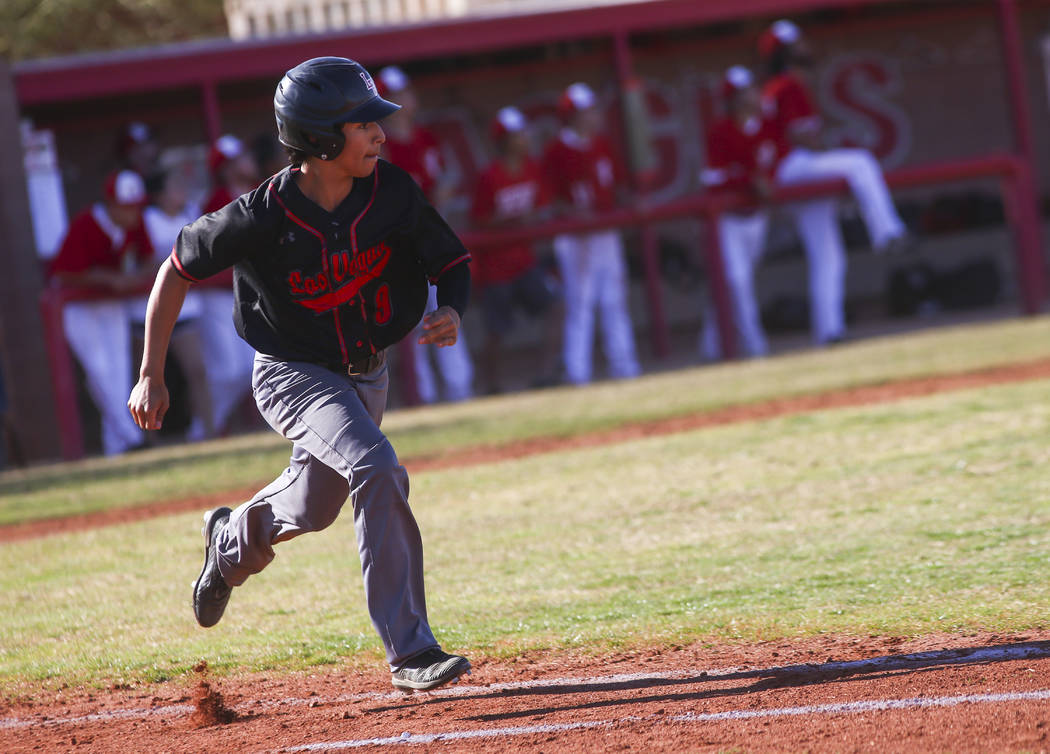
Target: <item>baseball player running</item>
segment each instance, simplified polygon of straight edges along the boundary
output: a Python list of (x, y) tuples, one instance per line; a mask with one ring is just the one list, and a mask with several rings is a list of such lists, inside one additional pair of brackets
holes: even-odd
[[(726, 115), (710, 127), (707, 134), (707, 167), (701, 172), (701, 180), (710, 191), (751, 190), (760, 198), (768, 197), (776, 161), (776, 132), (771, 121), (763, 117), (758, 90), (749, 69), (739, 65), (729, 68), (722, 82), (721, 93), (727, 109)], [(762, 256), (769, 217), (765, 207), (749, 212), (726, 213), (719, 217), (718, 230), (725, 274), (730, 293), (734, 320), (744, 353), (750, 356), (762, 356), (769, 352), (753, 290), (753, 270)], [(706, 307), (701, 344), (702, 352), (710, 359), (721, 358), (722, 350), (713, 307), (709, 301)]]
[[(780, 135), (780, 161), (776, 174), (777, 181), (786, 184), (841, 178), (847, 180), (854, 195), (876, 251), (899, 251), (911, 244), (906, 229), (893, 204), (880, 167), (869, 151), (862, 149), (825, 149), (821, 140), (822, 121), (813, 96), (805, 80), (805, 71), (813, 65), (811, 52), (798, 27), (790, 21), (780, 19), (759, 39), (759, 53), (765, 63), (769, 77), (763, 88), (763, 99), (777, 125)], [(809, 262), (811, 306), (814, 338), (819, 343), (836, 342), (845, 336), (844, 302), (845, 250), (837, 220), (835, 199), (824, 199), (802, 203), (795, 209), (797, 225)]]
[(158, 429), (169, 404), (162, 371), (167, 343), (186, 292), (192, 284), (232, 266), (235, 278), (235, 323), (239, 334), (257, 350), (251, 385), (259, 410), (271, 426), (294, 444), (289, 466), (277, 479), (235, 510), (220, 507), (204, 516), (205, 561), (193, 588), (193, 610), (200, 626), (214, 626), (223, 615), (232, 590), (273, 561), (276, 544), (331, 525), (350, 496), (369, 614), (385, 648), (395, 688), (429, 690), (470, 672), (468, 659), (441, 651), (427, 620), (420, 532), (408, 504), (408, 475), (379, 427), (389, 386), (384, 350), (412, 331), (423, 315), (429, 280), (436, 282), (439, 308), (425, 318), (422, 341), (443, 346), (454, 345), (469, 292), (469, 253), (406, 172), (378, 158), (385, 136), (378, 122), (399, 107), (379, 96), (372, 78), (360, 64), (342, 57), (311, 58), (287, 72), (277, 87), (274, 102), (280, 140), (287, 148), (292, 164), (228, 206), (185, 227), (157, 278), (149, 302), (144, 359), (139, 380), (129, 400), (130, 411), (141, 428)]

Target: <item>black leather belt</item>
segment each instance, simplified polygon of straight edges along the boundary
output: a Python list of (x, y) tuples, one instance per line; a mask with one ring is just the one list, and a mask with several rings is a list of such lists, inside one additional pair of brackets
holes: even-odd
[(329, 369), (336, 372), (354, 376), (368, 374), (378, 369), (384, 365), (386, 361), (385, 349), (374, 354), (357, 360), (348, 364), (343, 364), (337, 362), (323, 365)]

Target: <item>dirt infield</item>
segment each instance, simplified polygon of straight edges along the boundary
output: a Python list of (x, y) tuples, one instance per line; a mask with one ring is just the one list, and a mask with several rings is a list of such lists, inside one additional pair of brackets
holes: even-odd
[[(680, 432), (746, 421), (768, 419), (820, 410), (884, 403), (947, 391), (1050, 378), (1050, 358), (1021, 364), (1015, 364), (956, 374), (898, 380), (787, 398), (730, 406), (710, 411), (626, 424), (615, 428), (567, 437), (537, 437), (497, 446), (482, 446), (456, 449), (447, 453), (402, 459), (410, 472), (462, 467), (513, 459), (543, 453), (613, 444), (650, 436)], [(0, 526), (0, 544), (68, 532), (128, 523), (166, 515), (205, 509), (234, 500), (246, 500), (271, 480), (266, 479), (253, 486), (120, 509)]]
[[(337, 668), (292, 676), (255, 675), (231, 679), (194, 679), (156, 686), (124, 687), (92, 692), (66, 690), (21, 700), (0, 714), (0, 751), (97, 751), (216, 752), (384, 750), (396, 746), (399, 751), (570, 751), (927, 752), (1050, 751), (1050, 630), (1018, 635), (936, 635), (913, 640), (833, 636), (745, 645), (672, 647), (596, 657), (567, 654), (540, 654), (499, 662), (475, 658), (475, 672), (468, 683), (424, 694), (406, 695), (391, 690), (388, 675), (380, 669), (366, 673)], [(194, 699), (216, 703), (220, 714), (206, 719)], [(206, 725), (218, 717), (230, 722)]]

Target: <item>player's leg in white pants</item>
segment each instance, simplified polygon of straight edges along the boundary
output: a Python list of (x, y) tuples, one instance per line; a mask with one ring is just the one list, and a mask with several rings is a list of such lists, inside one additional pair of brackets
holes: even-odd
[[(762, 356), (768, 354), (768, 345), (762, 325), (754, 291), (754, 270), (763, 253), (769, 219), (767, 212), (759, 211), (747, 215), (725, 214), (720, 217), (718, 229), (725, 277), (729, 291), (732, 313), (741, 351), (748, 356)], [(710, 294), (705, 309), (704, 324), (701, 340), (701, 349), (706, 358), (713, 360), (723, 356), (713, 300)]]
[(835, 200), (827, 199), (802, 203), (793, 208), (798, 228), (807, 256), (810, 296), (811, 328), (815, 342), (822, 343), (841, 338), (846, 330), (844, 310), (846, 259), (845, 249), (838, 221)]
[(554, 249), (562, 278), (565, 301), (565, 312), (563, 346), (563, 353), (567, 379), (571, 384), (583, 384), (590, 381), (592, 374), (592, 353), (594, 332), (594, 306), (597, 293), (595, 283), (590, 245), (585, 241), (586, 237), (562, 235), (554, 239)]
[(636, 354), (631, 318), (629, 314), (627, 269), (621, 236), (618, 231), (610, 230), (590, 235), (588, 239), (591, 251), (598, 307), (600, 311), (604, 350), (613, 378), (632, 378), (641, 374)]
[[(461, 328), (455, 345), (446, 347), (418, 344), (418, 337), (423, 333), (420, 326), (409, 341), (414, 353), (414, 364), (418, 394), (422, 402), (427, 404), (435, 402), (438, 398), (438, 389), (434, 373), (429, 360), (429, 354), (432, 350), (445, 385), (445, 398), (453, 402), (469, 399), (473, 394), (473, 366), (466, 337)], [(437, 309), (436, 287), (430, 286), (426, 313), (432, 312)]]
[(438, 389), (433, 368), (430, 362), (427, 346), (418, 344), (418, 338), (422, 329), (417, 328), (409, 337), (408, 345), (413, 355), (413, 368), (416, 379), (416, 389), (420, 402), (424, 404), (430, 404), (439, 400)]
[(904, 235), (906, 228), (893, 203), (881, 167), (869, 151), (862, 149), (834, 149), (823, 151), (814, 151), (796, 147), (784, 160), (778, 169), (778, 179), (783, 183), (796, 183), (831, 179), (837, 177), (844, 178), (849, 184), (870, 236), (873, 247), (877, 250), (884, 248), (889, 242)]
[(409, 482), (407, 473), (379, 427), (386, 401), (388, 376), (386, 364), (368, 375), (347, 376), (313, 364), (280, 361), (261, 355), (256, 358), (252, 384), (260, 412), (271, 426), (294, 444), (291, 460), (281, 476), (233, 512), (217, 539), (219, 571), (230, 586), (240, 586), (251, 575), (264, 569), (274, 559), (274, 545), (305, 533), (323, 530), (335, 521), (349, 495), (353, 508), (354, 524), (370, 617), (386, 649), (388, 663), (394, 668), (412, 656), (437, 645), (428, 623), (425, 598), (421, 536), (408, 503)]
[(251, 387), (252, 363), (256, 352), (237, 334), (232, 320), (234, 303), (232, 291), (226, 289), (201, 287), (193, 291), (200, 303), (199, 330), (213, 414), (212, 425), (215, 431), (220, 431), (237, 405)]
[(85, 373), (88, 390), (101, 415), (102, 442), (104, 453), (110, 455), (121, 453), (142, 443), (143, 436), (126, 407), (132, 386), (130, 314), (127, 302), (120, 300), (68, 303), (63, 310), (63, 323), (67, 339)]

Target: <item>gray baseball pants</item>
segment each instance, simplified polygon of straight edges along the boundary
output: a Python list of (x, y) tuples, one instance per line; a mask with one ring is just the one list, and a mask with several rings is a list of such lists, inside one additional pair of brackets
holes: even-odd
[(355, 528), (369, 613), (386, 649), (387, 659), (393, 670), (418, 653), (438, 645), (428, 624), (424, 592), (422, 543), (419, 530), (408, 504), (409, 484), (406, 470), (400, 464), (390, 443), (379, 428), (388, 392), (387, 364), (368, 374), (348, 376), (311, 363), (281, 361), (257, 354), (252, 377), (254, 395), (261, 414), (274, 429), (294, 444), (289, 465), (280, 477), (234, 511), (218, 539), (218, 564), (224, 580), (231, 586), (241, 586), (249, 576), (264, 569), (274, 558), (273, 545), (308, 532), (319, 531), (333, 524), (349, 495), (353, 506)]

